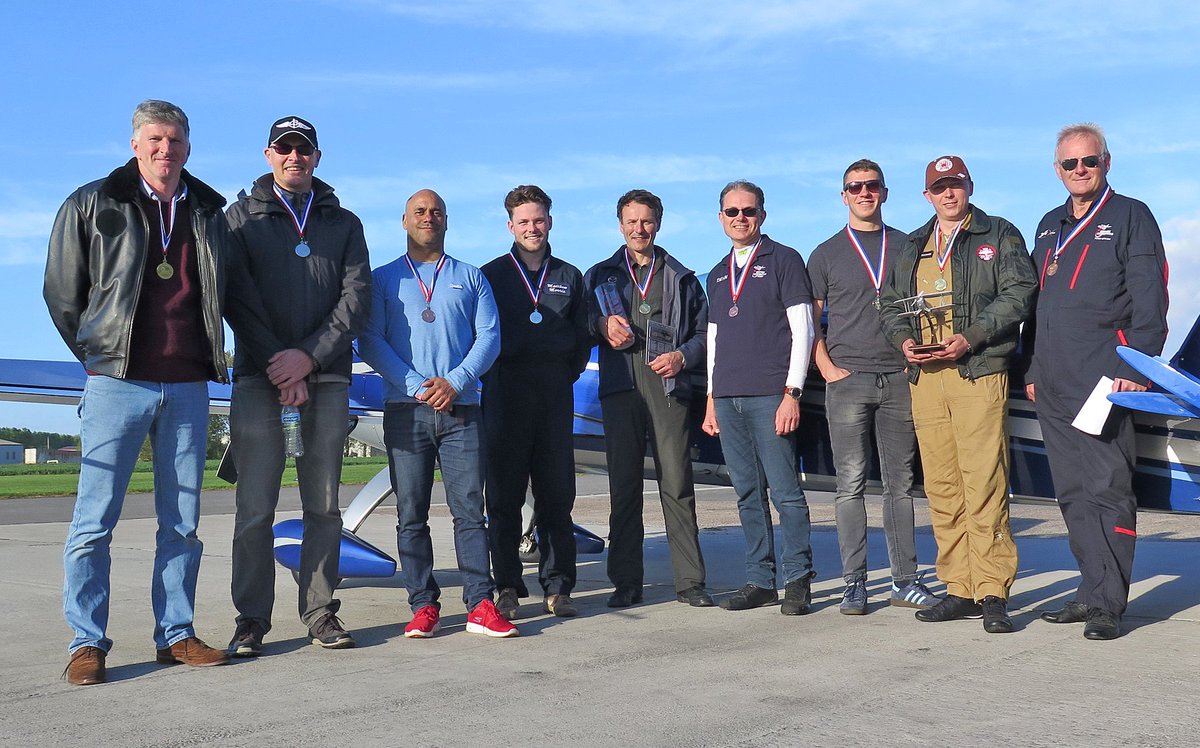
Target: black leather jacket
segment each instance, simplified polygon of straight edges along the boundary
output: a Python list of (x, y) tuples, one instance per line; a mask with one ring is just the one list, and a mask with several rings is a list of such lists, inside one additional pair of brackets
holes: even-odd
[[(92, 372), (117, 378), (125, 378), (134, 315), (137, 307), (148, 250), (149, 223), (139, 203), (140, 178), (136, 160), (132, 159), (105, 178), (82, 186), (67, 198), (57, 215), (50, 239), (43, 294), (53, 321), (72, 353)], [(230, 236), (223, 213), (224, 197), (183, 170), (182, 178), (188, 189), (187, 205), (197, 254), (201, 285), (203, 321), (210, 347), (211, 379), (228, 382), (223, 336), (222, 307), (224, 288), (223, 252)]]

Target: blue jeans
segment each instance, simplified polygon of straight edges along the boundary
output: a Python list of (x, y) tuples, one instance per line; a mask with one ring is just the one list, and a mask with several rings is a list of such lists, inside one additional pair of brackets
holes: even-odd
[(463, 599), (470, 610), (484, 599), (492, 599), (494, 583), (490, 573), (488, 544), (484, 516), (483, 477), (485, 457), (481, 408), (476, 405), (455, 405), (451, 413), (439, 413), (426, 403), (386, 403), (384, 418), (384, 439), (389, 457), (392, 486), (397, 498), (398, 523), (397, 540), (403, 579), (408, 592), (410, 608), (415, 611), (426, 605), (436, 605), (441, 591), (433, 575), (434, 557), (428, 521), (434, 475), (435, 458), (440, 463), (448, 507), (452, 515), (457, 562), (463, 581)]
[(161, 649), (194, 635), (193, 623), (195, 592), (202, 547), (197, 530), (209, 415), (207, 383), (159, 383), (89, 375), (80, 404), (82, 455), (78, 494), (64, 552), (64, 617), (75, 633), (70, 652), (87, 645), (110, 651), (113, 642), (106, 637), (110, 590), (110, 546), (137, 456), (148, 435), (152, 446), (156, 513), (158, 526), (152, 576), (152, 608), (155, 619), (154, 642)]
[(849, 376), (826, 385), (826, 410), (836, 471), (836, 521), (844, 581), (848, 582), (865, 581), (867, 574), (867, 520), (865, 504), (865, 487), (871, 435), (873, 425), (882, 481), (882, 516), (892, 579), (902, 587), (918, 578), (914, 532), (912, 489), (915, 442), (910, 391), (906, 373), (899, 371), (890, 373), (852, 372)]
[(798, 477), (794, 434), (780, 436), (775, 433), (775, 415), (783, 395), (748, 397), (719, 397), (715, 399), (715, 409), (720, 431), (720, 441), (732, 483), (738, 498), (739, 515), (747, 543), (746, 572), (748, 583), (767, 589), (776, 589), (776, 557), (769, 499), (779, 512), (783, 543), (782, 566), (784, 584), (813, 576), (809, 510)]

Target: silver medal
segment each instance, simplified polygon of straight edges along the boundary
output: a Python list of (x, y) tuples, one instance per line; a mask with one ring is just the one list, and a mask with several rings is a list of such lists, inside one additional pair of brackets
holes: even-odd
[(729, 308), (728, 315), (730, 317), (737, 317), (739, 313), (738, 305), (734, 304)]
[(534, 324), (538, 324), (543, 320), (543, 315), (536, 308), (529, 316), (530, 322)]
[(935, 291), (944, 291), (947, 287), (947, 281), (943, 278), (939, 278), (934, 282), (933, 287)]
[(436, 314), (432, 309), (427, 307), (426, 309), (421, 312), (421, 318), (424, 322), (431, 323), (436, 320)]
[(638, 310), (640, 314), (647, 315), (651, 313), (651, 307), (648, 303), (644, 302), (639, 305)]
[(305, 241), (301, 241), (295, 248), (294, 251), (297, 256), (301, 258), (307, 258), (311, 253), (311, 249)]

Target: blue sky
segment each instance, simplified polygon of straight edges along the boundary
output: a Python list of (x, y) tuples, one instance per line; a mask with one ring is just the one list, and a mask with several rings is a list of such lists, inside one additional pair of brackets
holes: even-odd
[[(1200, 309), (1200, 89), (1199, 6), (1182, 2), (1091, 2), (1081, 14), (1062, 3), (980, 2), (752, 3), (513, 0), (419, 3), (376, 0), (199, 3), (57, 2), (26, 5), (7, 15), (2, 74), (6, 116), (0, 119), (0, 284), (8, 313), (0, 331), (2, 356), (66, 360), (71, 356), (47, 317), (40, 293), (48, 233), (59, 204), (77, 186), (105, 175), (128, 158), (131, 110), (142, 98), (163, 98), (181, 105), (191, 118), (193, 151), (188, 169), (230, 198), (267, 169), (261, 152), (272, 120), (296, 113), (317, 124), (324, 156), (318, 173), (363, 220), (374, 265), (393, 260), (405, 247), (400, 217), (405, 199), (418, 188), (435, 188), (449, 204), (448, 251), (478, 265), (508, 249), (502, 196), (518, 183), (538, 183), (555, 199), (554, 251), (584, 269), (619, 247), (614, 202), (627, 188), (646, 187), (663, 197), (667, 210), (658, 242), (697, 270), (709, 269), (728, 247), (715, 214), (720, 187), (733, 178), (751, 178), (766, 189), (769, 235), (807, 254), (846, 222), (838, 192), (844, 166), (863, 156), (883, 164), (891, 194), (884, 215), (889, 224), (911, 230), (933, 214), (921, 194), (924, 165), (945, 152), (962, 155), (976, 180), (975, 205), (1015, 222), (1029, 240), (1042, 214), (1066, 198), (1050, 167), (1055, 131), (1067, 122), (1096, 121), (1105, 127), (1114, 159), (1110, 180), (1117, 191), (1145, 200), (1160, 221), (1171, 266), (1172, 334), (1167, 351), (1172, 354)], [(77, 433), (73, 408), (0, 403), (0, 424)]]

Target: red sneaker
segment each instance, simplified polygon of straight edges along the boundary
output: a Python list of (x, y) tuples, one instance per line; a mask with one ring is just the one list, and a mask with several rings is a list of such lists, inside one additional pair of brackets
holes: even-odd
[(417, 610), (412, 619), (405, 627), (404, 634), (405, 638), (430, 638), (440, 627), (440, 616), (438, 608), (433, 605), (425, 605)]
[(477, 633), (496, 638), (505, 638), (519, 635), (517, 628), (500, 614), (495, 605), (490, 599), (484, 599), (472, 610), (467, 619), (466, 630), (470, 633)]

